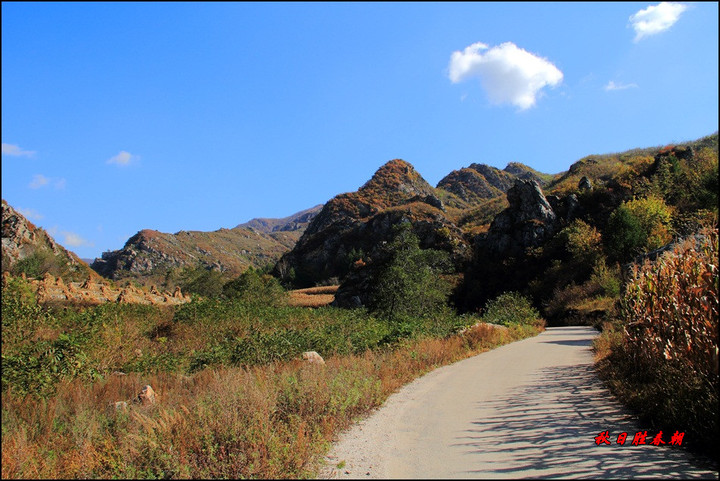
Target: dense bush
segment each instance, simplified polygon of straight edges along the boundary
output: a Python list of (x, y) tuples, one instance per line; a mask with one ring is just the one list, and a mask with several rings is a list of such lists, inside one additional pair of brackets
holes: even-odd
[(217, 297), (221, 295), (223, 286), (226, 280), (219, 271), (199, 266), (192, 268), (189, 267), (182, 270), (179, 274), (179, 279), (177, 283), (181, 288), (183, 292), (197, 295), (205, 297)]
[(529, 299), (516, 292), (506, 292), (496, 298), (491, 300), (486, 304), (482, 319), (486, 322), (507, 326), (518, 325), (541, 325), (543, 322), (538, 311), (532, 305)]
[(53, 262), (53, 258), (50, 252), (43, 250), (38, 250), (31, 255), (20, 260), (13, 266), (12, 273), (16, 275), (25, 274), (29, 278), (39, 278), (43, 276), (45, 272), (50, 272), (55, 275), (59, 274), (58, 270)]
[(277, 306), (282, 305), (286, 299), (286, 293), (279, 281), (275, 278), (267, 274), (263, 274), (259, 271), (251, 267), (236, 278), (226, 283), (222, 287), (222, 293), (225, 298), (230, 299), (240, 299), (249, 304), (257, 304)]
[(607, 247), (611, 256), (615, 259), (621, 261), (626, 261), (641, 253), (651, 251), (668, 243), (672, 238), (670, 228), (674, 210), (666, 204), (662, 198), (651, 196), (643, 198), (626, 201), (617, 208), (610, 216), (606, 231)]
[(10, 278), (2, 289), (2, 391), (12, 386), (19, 393), (49, 394), (53, 392), (58, 381), (80, 377), (91, 379), (96, 378), (97, 372), (91, 365), (85, 352), (89, 338), (85, 329), (75, 329), (64, 332), (56, 333), (60, 328), (61, 321), (38, 305), (29, 283), (19, 278)]
[(716, 149), (705, 147), (697, 150), (693, 155), (679, 158), (671, 153), (658, 158), (652, 168), (653, 172), (648, 184), (636, 189), (638, 194), (651, 194), (663, 198), (668, 204), (687, 211), (702, 209), (717, 209), (718, 201), (718, 153)]

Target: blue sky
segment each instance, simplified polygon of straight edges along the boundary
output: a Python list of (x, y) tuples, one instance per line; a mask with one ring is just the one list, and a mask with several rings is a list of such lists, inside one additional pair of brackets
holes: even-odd
[(123, 246), (127, 239), (145, 227), (167, 232), (229, 228), (255, 217), (283, 217), (359, 187), (387, 160), (405, 158), (433, 185), (451, 171), (478, 161), (501, 168), (516, 160), (546, 173), (559, 173), (584, 156), (693, 140), (718, 130), (718, 3), (707, 3), (195, 3), (2, 3), (2, 197), (78, 255), (88, 259)]

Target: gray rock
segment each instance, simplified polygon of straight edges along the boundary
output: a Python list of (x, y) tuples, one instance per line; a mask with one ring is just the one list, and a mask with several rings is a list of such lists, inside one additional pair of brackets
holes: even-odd
[(510, 206), (495, 217), (485, 237), (479, 241), (479, 247), (489, 250), (493, 253), (507, 255), (520, 255), (525, 249), (537, 247), (554, 234), (557, 227), (557, 216), (551, 205), (545, 197), (537, 182), (530, 180), (516, 180), (514, 186), (506, 192)]
[(578, 189), (581, 191), (589, 191), (593, 188), (592, 184), (590, 180), (587, 176), (583, 176), (580, 180), (578, 185)]

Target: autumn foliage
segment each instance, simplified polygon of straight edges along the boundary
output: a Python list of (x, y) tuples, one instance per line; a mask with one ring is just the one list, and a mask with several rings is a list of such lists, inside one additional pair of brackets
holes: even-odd
[[(598, 365), (599, 371), (615, 393), (646, 420), (662, 428), (682, 427), (687, 433), (693, 447), (718, 458), (712, 451), (719, 441), (718, 428), (718, 229), (705, 230), (681, 243), (653, 263), (647, 262), (641, 267), (635, 266), (621, 303), (619, 327), (607, 329), (595, 347), (601, 359)], [(612, 344), (612, 352), (603, 358), (607, 343)]]
[(709, 230), (704, 233), (683, 243), (653, 264), (647, 263), (635, 272), (633, 280), (628, 285), (624, 300), (624, 313), (627, 321), (626, 332), (628, 341), (639, 362), (650, 365), (665, 361), (682, 363), (700, 376), (717, 383), (718, 365), (718, 318), (719, 314), (718, 277), (718, 230)]

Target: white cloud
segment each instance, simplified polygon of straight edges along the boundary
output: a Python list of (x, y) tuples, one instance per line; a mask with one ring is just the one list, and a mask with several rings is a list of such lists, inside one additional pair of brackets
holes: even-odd
[(22, 215), (28, 219), (39, 220), (43, 219), (45, 217), (37, 211), (33, 209), (29, 208), (21, 208), (19, 207), (15, 209), (22, 214)]
[(613, 81), (611, 80), (608, 84), (603, 87), (605, 91), (611, 91), (622, 90), (632, 88), (636, 88), (639, 86), (638, 85), (634, 83), (624, 84), (617, 84)]
[(117, 155), (112, 157), (105, 162), (111, 164), (115, 164), (123, 166), (129, 165), (130, 163), (135, 161), (139, 159), (139, 156), (130, 153), (126, 151), (120, 151)]
[(636, 34), (634, 41), (637, 42), (642, 38), (662, 32), (668, 29), (676, 23), (682, 13), (687, 9), (687, 5), (681, 3), (671, 2), (662, 2), (657, 5), (652, 5), (631, 15), (629, 19)]
[(479, 78), (491, 102), (495, 104), (511, 103), (524, 110), (534, 106), (541, 89), (547, 86), (553, 87), (559, 85), (563, 78), (562, 72), (546, 59), (537, 56), (509, 42), (491, 48), (485, 44), (478, 42), (467, 47), (462, 51), (452, 52), (449, 68), (449, 77), (452, 82), (457, 83), (475, 77)]
[(66, 178), (48, 178), (41, 174), (37, 174), (33, 176), (33, 180), (27, 185), (33, 189), (38, 189), (48, 185), (52, 182), (52, 183), (55, 188), (60, 190), (66, 187)]
[(17, 145), (12, 144), (2, 143), (2, 155), (15, 156), (23, 156), (30, 157), (32, 156), (37, 152), (33, 151), (24, 150)]
[(50, 182), (50, 179), (40, 174), (36, 174), (35, 176), (34, 174), (33, 180), (30, 182), (29, 187), (33, 189), (37, 189), (42, 187), (46, 185)]
[(94, 247), (94, 244), (82, 238), (82, 237), (75, 233), (67, 231), (60, 232), (64, 237), (64, 241), (62, 244), (66, 246), (75, 247), (79, 247), (83, 246), (90, 247)]

